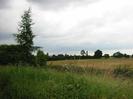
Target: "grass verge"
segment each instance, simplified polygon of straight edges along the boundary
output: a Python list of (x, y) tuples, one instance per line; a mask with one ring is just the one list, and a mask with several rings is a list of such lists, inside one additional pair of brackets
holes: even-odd
[(0, 99), (132, 99), (133, 97), (133, 86), (132, 81), (128, 80), (115, 79), (98, 75), (97, 76), (93, 75), (80, 75), (76, 73), (70, 72), (62, 72), (54, 70), (48, 68), (46, 69), (30, 67), (13, 67), (9, 66), (11, 67), (0, 67)]

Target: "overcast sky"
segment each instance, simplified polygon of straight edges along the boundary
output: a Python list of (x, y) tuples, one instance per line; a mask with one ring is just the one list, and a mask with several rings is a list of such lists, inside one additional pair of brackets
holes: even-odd
[(13, 33), (17, 33), (18, 23), (23, 12), (30, 7), (32, 8), (32, 17), (35, 24), (33, 27), (33, 31), (36, 36), (34, 41), (35, 45), (42, 46), (44, 51), (52, 54), (65, 53), (72, 53), (79, 54), (82, 49), (88, 50), (91, 55), (94, 50), (100, 49), (104, 51), (104, 53), (112, 53), (116, 51), (121, 51), (124, 53), (133, 54), (133, 0), (0, 0), (0, 44), (13, 44), (15, 43), (14, 39), (12, 35)]

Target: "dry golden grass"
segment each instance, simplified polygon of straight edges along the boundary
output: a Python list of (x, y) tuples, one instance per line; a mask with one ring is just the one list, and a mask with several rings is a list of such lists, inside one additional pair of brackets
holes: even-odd
[(94, 59), (80, 60), (70, 60), (56, 61), (49, 61), (48, 64), (51, 65), (72, 65), (76, 66), (89, 67), (93, 67), (99, 69), (113, 69), (118, 66), (125, 66), (131, 68), (133, 68), (133, 60), (131, 57), (130, 59), (122, 58), (120, 59), (112, 58), (110, 59)]

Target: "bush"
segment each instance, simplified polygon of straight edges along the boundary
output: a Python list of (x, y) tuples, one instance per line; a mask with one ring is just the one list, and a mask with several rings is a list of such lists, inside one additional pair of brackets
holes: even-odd
[(20, 52), (20, 46), (18, 45), (0, 45), (0, 63), (1, 65), (14, 64), (18, 64), (21, 59), (21, 57), (19, 56), (21, 56), (19, 52)]
[(46, 65), (47, 57), (43, 52), (44, 51), (38, 50), (36, 58), (36, 61), (37, 65), (41, 66), (45, 66)]

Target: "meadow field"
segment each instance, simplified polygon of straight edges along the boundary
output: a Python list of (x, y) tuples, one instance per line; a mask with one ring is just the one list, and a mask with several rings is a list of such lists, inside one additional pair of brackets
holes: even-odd
[(133, 58), (111, 58), (107, 59), (88, 59), (74, 60), (68, 60), (54, 61), (49, 61), (48, 64), (51, 65), (60, 65), (64, 66), (64, 65), (68, 66), (66, 65), (70, 66), (74, 66), (87, 67), (91, 67), (101, 69), (113, 69), (120, 66), (125, 66), (129, 68), (133, 68)]
[[(74, 60), (56, 61), (52, 61), (48, 62), (48, 66), (37, 67), (25, 66), (17, 66), (19, 67), (8, 65), (10, 66), (0, 66), (0, 99), (133, 99), (133, 71), (132, 69), (133, 59), (93, 59), (89, 60)], [(111, 69), (110, 71), (108, 70)]]

